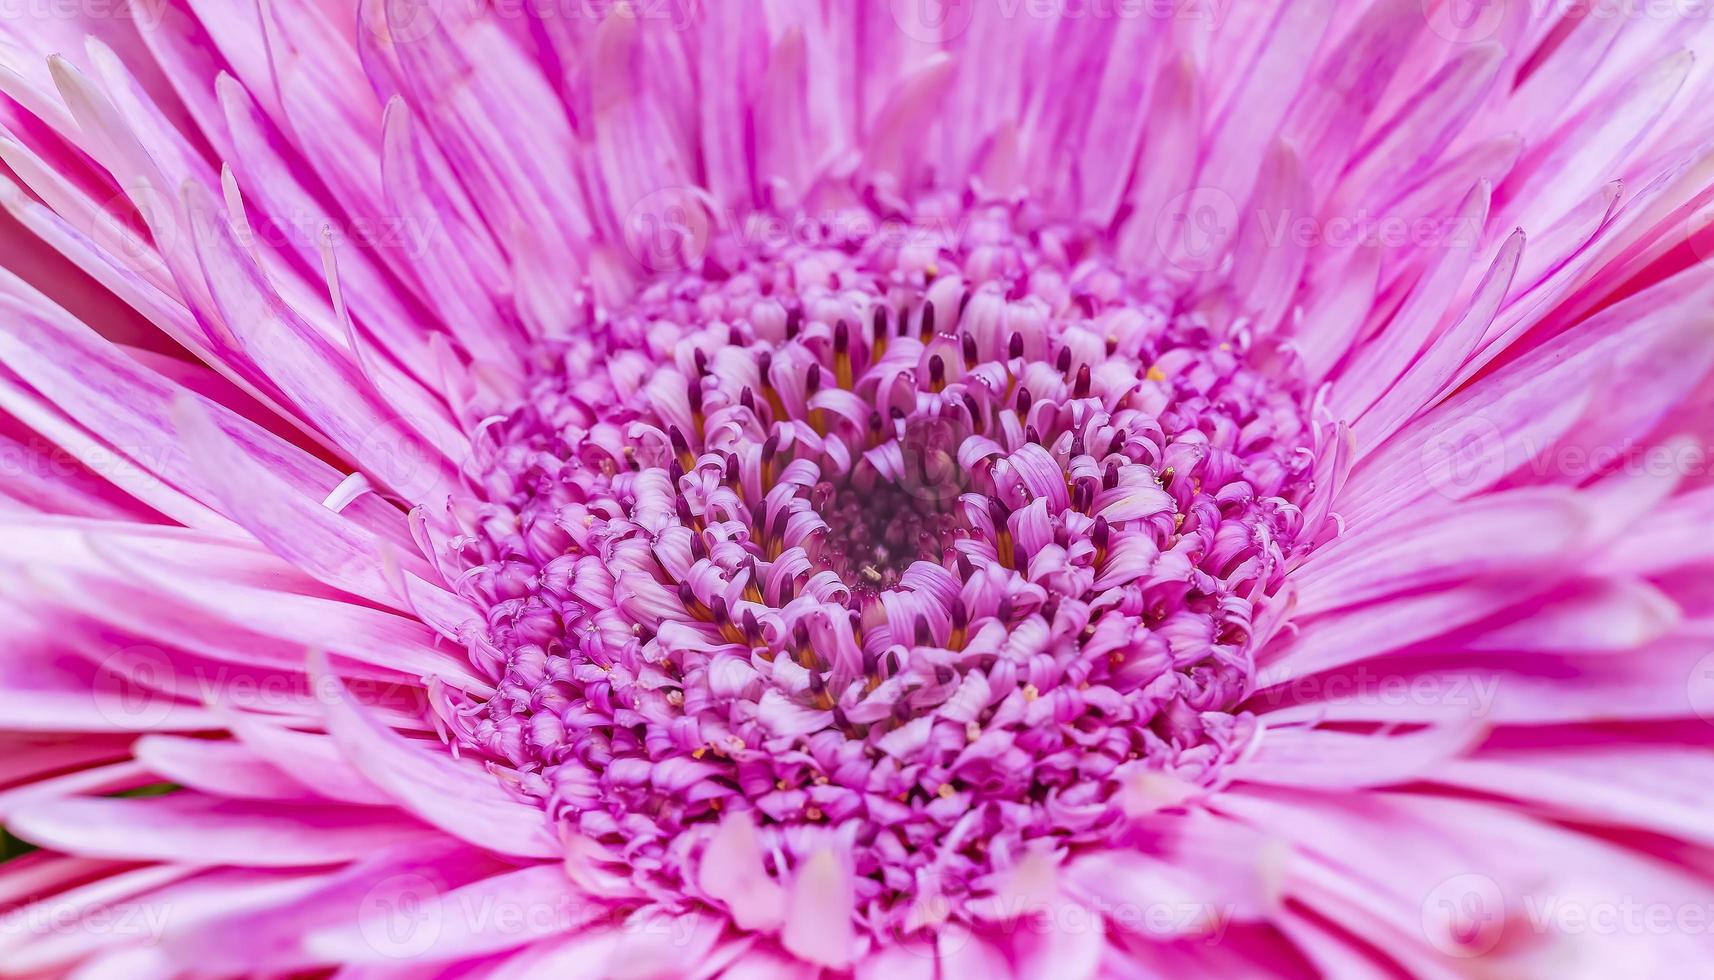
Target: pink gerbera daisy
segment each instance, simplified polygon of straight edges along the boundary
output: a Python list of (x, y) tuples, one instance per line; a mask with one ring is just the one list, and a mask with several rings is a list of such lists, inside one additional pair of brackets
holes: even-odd
[(1714, 432), (1714, 276), (1702, 211), (1714, 201), (1713, 30), (1704, 5), (1487, 0), (727, 1), (558, 0), (46, 0), (0, 19), (0, 820), (0, 973), (35, 976), (728, 977), (1603, 976), (1714, 970), (1714, 484), (1702, 454)]

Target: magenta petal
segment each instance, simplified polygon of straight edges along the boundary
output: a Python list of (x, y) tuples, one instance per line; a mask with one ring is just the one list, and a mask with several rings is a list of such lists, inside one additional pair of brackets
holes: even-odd
[(400, 816), (365, 808), (221, 800), (185, 793), (150, 799), (67, 798), (35, 804), (11, 814), (7, 824), (22, 837), (45, 846), (71, 852), (136, 860), (224, 863), (256, 867), (299, 867), (349, 860), (384, 845), (411, 839), (432, 840), (435, 831)]
[(856, 941), (851, 921), (854, 902), (850, 872), (831, 851), (822, 850), (814, 853), (795, 873), (787, 901), (787, 913), (780, 939), (785, 948), (800, 958), (832, 968), (841, 968), (850, 964), (855, 954)]
[(314, 665), (317, 678), (333, 695), (328, 705), (328, 727), (353, 763), (376, 784), (417, 815), (455, 835), (503, 853), (525, 857), (553, 857), (561, 853), (539, 809), (509, 797), (497, 779), (438, 750), (439, 744), (408, 740), (373, 717), (322, 660)]
[(743, 929), (767, 931), (778, 927), (785, 918), (786, 896), (784, 890), (766, 874), (763, 853), (751, 815), (741, 813), (726, 817), (708, 842), (698, 869), (698, 881), (703, 891), (729, 908), (735, 924)]
[(1284, 0), (1278, 3), (471, 3), (131, 1), (122, 12), (15, 3), (0, 25), (0, 822), (0, 971), (23, 976), (660, 977), (1491, 977), (1680, 975), (1706, 959), (1706, 932), (1680, 914), (1714, 908), (1709, 746), (1714, 744), (1714, 335), (1714, 83), (1706, 19), (1690, 12), (1448, 0)]

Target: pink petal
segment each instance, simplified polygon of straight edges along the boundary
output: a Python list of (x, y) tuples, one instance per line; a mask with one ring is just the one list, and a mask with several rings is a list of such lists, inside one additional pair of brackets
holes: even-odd
[(8, 819), (9, 827), (20, 836), (43, 846), (74, 853), (124, 859), (228, 864), (251, 867), (289, 867), (318, 865), (353, 859), (380, 847), (414, 839), (428, 842), (437, 833), (408, 819), (374, 810), (327, 804), (294, 804), (220, 800), (182, 791), (156, 799), (65, 798), (21, 808)]
[(781, 942), (787, 950), (804, 960), (834, 969), (841, 969), (851, 964), (856, 954), (856, 938), (852, 919), (855, 902), (850, 870), (830, 850), (819, 850), (812, 854), (796, 871), (791, 884)]
[(558, 856), (562, 851), (550, 833), (547, 816), (539, 807), (509, 797), (495, 776), (453, 758), (450, 750), (438, 742), (410, 741), (385, 726), (360, 704), (341, 680), (330, 672), (324, 656), (312, 659), (312, 672), (335, 696), (328, 705), (329, 731), (345, 750), (346, 757), (370, 779), (415, 814), (457, 836), (504, 854), (537, 858)]

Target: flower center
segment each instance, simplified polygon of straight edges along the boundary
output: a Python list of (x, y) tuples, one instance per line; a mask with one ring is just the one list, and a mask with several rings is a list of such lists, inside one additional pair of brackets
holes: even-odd
[(940, 564), (963, 527), (950, 506), (934, 500), (926, 501), (896, 484), (866, 480), (864, 486), (850, 480), (818, 483), (812, 494), (817, 514), (827, 526), (815, 560), (854, 588), (872, 596), (896, 587), (905, 571), (917, 560)]
[(457, 737), (505, 770), (650, 901), (700, 902), (695, 867), (723, 815), (744, 810), (757, 825), (772, 876), (785, 880), (829, 838), (852, 852), (860, 916), (878, 931), (904, 933), (979, 914), (996, 876), (1036, 849), (1063, 850), (1106, 840), (1163, 784), (1188, 794), (1210, 785), (1255, 731), (1240, 705), (1250, 685), (1252, 613), (1281, 584), (1309, 487), (1302, 389), (1252, 368), (1241, 338), (1216, 336), (1160, 282), (1128, 280), (1072, 233), (995, 206), (957, 213), (959, 233), (834, 244), (721, 237), (695, 269), (664, 275), (603, 321), (600, 341), (573, 341), (537, 379), (530, 399), (493, 428), (484, 504), (472, 507), (465, 591), (487, 605), (499, 692), (455, 715)]

